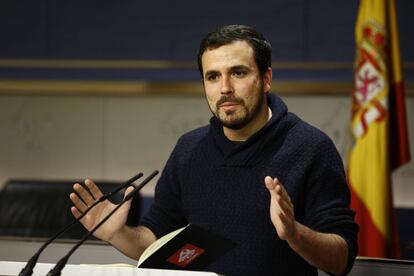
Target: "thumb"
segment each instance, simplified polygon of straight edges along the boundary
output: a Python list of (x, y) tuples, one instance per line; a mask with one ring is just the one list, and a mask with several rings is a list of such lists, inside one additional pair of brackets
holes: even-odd
[[(131, 207), (132, 199), (133, 197), (130, 198), (124, 203), (121, 209), (125, 210), (129, 210)], [(124, 201), (126, 198), (131, 196), (130, 193), (134, 190), (134, 186), (129, 186), (125, 191), (123, 199)]]
[[(124, 198), (123, 199), (125, 200), (127, 196), (131, 196), (130, 193), (133, 192), (134, 188), (134, 186), (129, 186), (126, 190), (124, 194)], [(128, 201), (127, 203), (126, 201), (127, 204), (130, 203), (132, 198), (131, 197)]]
[(269, 176), (266, 176), (264, 180), (266, 188), (270, 191), (268, 192), (270, 192), (274, 191), (276, 187), (276, 184), (273, 178)]

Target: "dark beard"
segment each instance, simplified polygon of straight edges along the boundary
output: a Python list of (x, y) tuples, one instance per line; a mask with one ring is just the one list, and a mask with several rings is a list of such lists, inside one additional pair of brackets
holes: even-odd
[[(216, 106), (217, 114), (213, 113), (218, 120), (222, 123), (222, 125), (229, 129), (236, 130), (242, 129), (252, 121), (256, 117), (260, 110), (264, 101), (264, 93), (260, 93), (258, 99), (253, 108), (251, 112), (247, 109), (243, 100), (244, 99), (237, 98), (231, 95), (229, 96), (223, 96), (217, 101)], [(230, 122), (222, 120), (218, 117), (220, 105), (225, 102), (232, 102), (240, 104), (243, 108), (245, 112), (245, 116), (236, 120)], [(227, 115), (231, 115), (229, 112)]]

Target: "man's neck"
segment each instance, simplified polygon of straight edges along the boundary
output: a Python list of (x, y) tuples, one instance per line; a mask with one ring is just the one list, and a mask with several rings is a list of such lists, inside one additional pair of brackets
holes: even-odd
[(270, 108), (266, 105), (256, 118), (253, 120), (247, 125), (241, 129), (236, 130), (227, 128), (223, 126), (223, 131), (225, 136), (231, 141), (245, 141), (254, 134), (262, 128), (270, 119), (272, 115), (272, 112)]

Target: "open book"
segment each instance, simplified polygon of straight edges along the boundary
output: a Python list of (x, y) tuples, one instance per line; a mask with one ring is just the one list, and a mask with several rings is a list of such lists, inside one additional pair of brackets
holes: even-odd
[(146, 249), (141, 256), (138, 262), (138, 267), (143, 268), (171, 269), (190, 270), (196, 270), (200, 271), (205, 269), (206, 267), (235, 246), (233, 242), (223, 237), (192, 224), (190, 224), (185, 227), (176, 230), (160, 238)]

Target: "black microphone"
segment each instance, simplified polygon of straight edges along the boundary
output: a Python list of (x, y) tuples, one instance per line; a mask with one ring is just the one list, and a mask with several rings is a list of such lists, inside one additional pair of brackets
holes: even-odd
[(68, 225), (62, 229), (44, 243), (34, 255), (30, 259), (27, 263), (25, 267), (20, 271), (19, 276), (28, 276), (32, 275), (34, 268), (40, 255), (47, 246), (58, 237), (69, 229), (79, 221), (94, 207), (98, 204), (106, 200), (116, 193), (128, 186), (138, 179), (144, 175), (141, 171), (140, 173), (129, 179), (119, 186), (112, 191), (103, 195), (102, 197), (95, 201), (92, 205), (88, 207), (82, 215), (75, 219)]
[(144, 186), (150, 181), (159, 173), (156, 169), (152, 174), (147, 177), (143, 182), (136, 186), (133, 191), (132, 191), (127, 195), (125, 197), (108, 215), (104, 218), (71, 249), (67, 254), (58, 261), (54, 268), (53, 268), (48, 272), (47, 276), (60, 276), (63, 268), (64, 268), (70, 257), (78, 247), (79, 247), (100, 227), (119, 209), (122, 205), (136, 195), (142, 188)]

